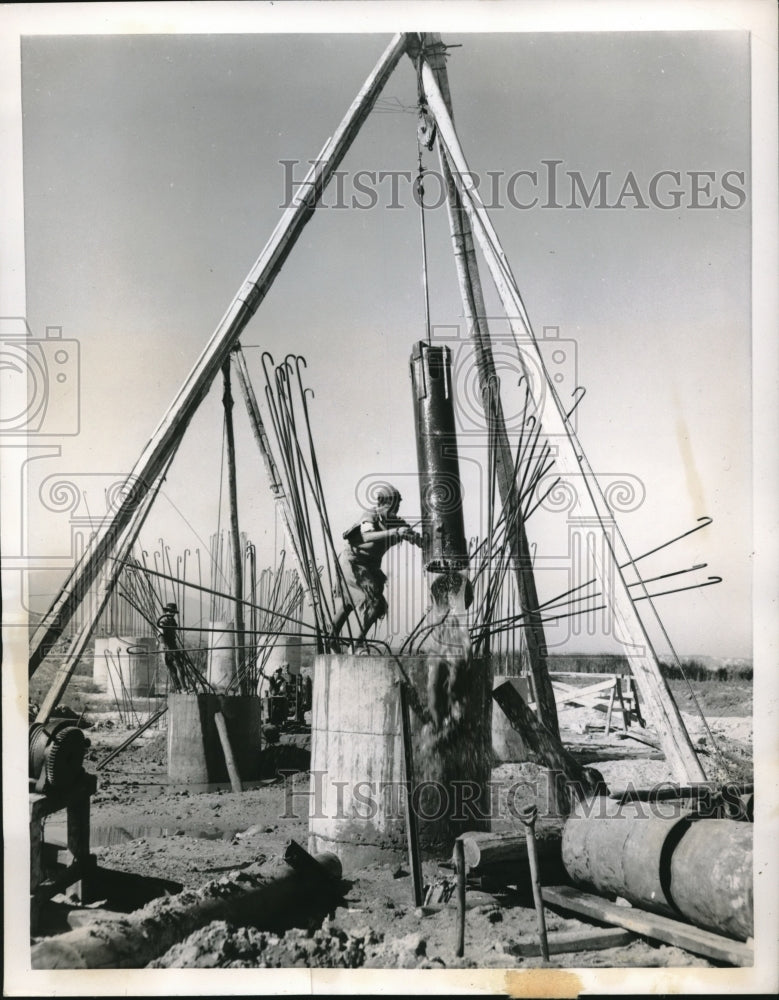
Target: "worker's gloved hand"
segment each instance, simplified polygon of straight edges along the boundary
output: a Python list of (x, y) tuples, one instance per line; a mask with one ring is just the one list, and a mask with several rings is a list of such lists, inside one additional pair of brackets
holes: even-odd
[(399, 529), (399, 537), (404, 540), (412, 543), (418, 546), (422, 545), (422, 537), (410, 527), (408, 526)]

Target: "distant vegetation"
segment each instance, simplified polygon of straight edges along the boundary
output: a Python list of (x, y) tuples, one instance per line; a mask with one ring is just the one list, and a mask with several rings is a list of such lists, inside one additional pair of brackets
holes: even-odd
[[(727, 659), (704, 656), (680, 658), (683, 673), (676, 664), (666, 660), (661, 660), (661, 668), (664, 676), (669, 679), (708, 680), (724, 681), (742, 680), (751, 681), (753, 677), (753, 665), (751, 659)], [(629, 674), (630, 670), (625, 656), (618, 654), (550, 654), (549, 659), (549, 670), (554, 671), (570, 671), (584, 673)]]

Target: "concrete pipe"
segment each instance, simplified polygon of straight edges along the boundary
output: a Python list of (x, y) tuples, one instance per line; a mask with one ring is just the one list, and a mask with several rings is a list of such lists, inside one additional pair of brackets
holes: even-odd
[(662, 807), (666, 815), (658, 815), (648, 803), (618, 804), (603, 798), (589, 801), (589, 816), (583, 815), (582, 807), (566, 821), (562, 839), (562, 860), (568, 875), (577, 885), (592, 887), (604, 895), (623, 897), (637, 907), (673, 917), (686, 919), (698, 926), (744, 940), (752, 934), (752, 874), (751, 825), (725, 820), (693, 819), (681, 809), (665, 803)]
[(726, 819), (703, 819), (694, 822), (685, 833), (671, 857), (670, 870), (670, 892), (672, 900), (681, 913), (697, 926), (743, 940), (753, 936), (753, 825)]

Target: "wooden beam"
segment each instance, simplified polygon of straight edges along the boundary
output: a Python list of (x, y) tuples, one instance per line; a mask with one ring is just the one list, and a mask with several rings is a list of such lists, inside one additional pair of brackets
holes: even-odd
[(405, 681), (401, 680), (398, 685), (399, 701), (401, 713), (401, 730), (405, 778), (407, 790), (405, 800), (407, 840), (415, 906), (421, 906), (423, 902), (423, 890), (424, 890), (417, 817), (414, 807), (414, 792), (416, 785), (411, 728), (408, 687)]
[(754, 961), (754, 949), (749, 945), (696, 927), (690, 924), (628, 906), (617, 905), (600, 897), (582, 892), (567, 886), (542, 887), (542, 896), (547, 904), (575, 914), (618, 926), (652, 939), (676, 946), (705, 957), (737, 966), (752, 966)]
[(223, 400), (228, 476), (228, 486), (232, 566), (232, 592), (235, 626), (235, 649), (232, 653), (233, 663), (233, 681), (245, 668), (245, 641), (243, 599), (243, 571), (238, 506), (237, 473), (234, 432), (232, 415), (233, 405), (230, 374), (231, 366), (229, 357), (222, 366), (223, 384)]
[[(577, 785), (587, 793), (594, 793), (602, 789), (603, 784), (600, 775), (583, 767), (564, 747), (557, 736), (543, 726), (527, 706), (513, 685), (507, 681), (495, 688), (492, 693), (493, 698), (506, 715), (509, 721), (543, 763), (550, 770), (564, 775), (567, 782)], [(570, 794), (567, 788), (560, 788), (555, 781), (554, 788), (558, 806), (565, 815), (571, 808)]]
[[(481, 869), (496, 865), (527, 865), (528, 858), (526, 834), (503, 834), (488, 832), (469, 832), (461, 835), (466, 865), (473, 874), (479, 874)], [(555, 863), (559, 862), (561, 857), (561, 843), (559, 836), (555, 838), (542, 838), (537, 843), (539, 858), (542, 864), (546, 862)]]
[[(613, 517), (567, 416), (566, 411), (546, 370), (525, 307), (499, 239), (475, 186), (446, 102), (431, 66), (425, 61), (422, 66), (422, 82), (430, 110), (434, 117), (462, 202), (493, 279), (515, 339), (520, 363), (525, 366), (520, 340), (524, 339), (541, 371), (547, 373), (545, 391), (534, 403), (545, 435), (554, 440), (556, 447), (556, 466), (562, 476), (572, 476), (586, 488), (578, 491), (583, 516), (595, 517), (600, 524), (607, 556), (604, 561), (596, 547), (591, 551), (596, 572), (614, 619), (615, 632), (620, 638), (651, 722), (658, 732), (667, 761), (680, 781), (697, 781), (706, 777), (667, 684), (662, 675), (657, 657), (645, 628), (637, 612), (606, 526), (615, 524)], [(528, 383), (532, 394), (532, 381), (528, 370)]]
[[(333, 136), (326, 145), (256, 261), (185, 382), (146, 446), (129, 477), (142, 495), (157, 478), (228, 356), (230, 350), (263, 300), (316, 207), (327, 184), (340, 164), (406, 48), (406, 35), (397, 33), (385, 50)], [(32, 637), (30, 643), (29, 676), (34, 673), (51, 645), (60, 636), (79, 604), (81, 596), (97, 577), (119, 533), (129, 520), (139, 496), (125, 499), (76, 565)]]
[[(501, 502), (514, 526), (509, 535), (510, 550), (525, 627), (519, 631), (527, 649), (529, 667), (534, 680), (538, 703), (538, 715), (547, 729), (559, 736), (559, 728), (554, 693), (548, 676), (546, 643), (533, 571), (532, 558), (525, 528), (514, 471), (514, 457), (510, 446), (499, 392), (491, 391), (491, 387), (498, 384), (484, 299), (469, 219), (463, 208), (444, 148), (438, 143), (439, 156), (446, 193), (449, 222), (454, 248), (454, 255), (468, 335), (473, 343), (482, 407), (491, 406), (492, 412), (484, 415), (495, 432), (489, 436), (488, 447), (493, 448), (497, 483)], [(452, 107), (444, 49), (439, 33), (421, 35), (421, 43), (450, 115)]]
[[(550, 955), (600, 950), (626, 946), (635, 940), (636, 935), (622, 928), (586, 928), (581, 930), (563, 931), (548, 936), (548, 951)], [(516, 957), (536, 957), (542, 954), (539, 940), (513, 942), (504, 946), (504, 950)]]
[(243, 789), (228, 733), (226, 721), (222, 712), (217, 710), (214, 715), (214, 719), (222, 749), (229, 778), (231, 784), (231, 788), (234, 793), (241, 793)]

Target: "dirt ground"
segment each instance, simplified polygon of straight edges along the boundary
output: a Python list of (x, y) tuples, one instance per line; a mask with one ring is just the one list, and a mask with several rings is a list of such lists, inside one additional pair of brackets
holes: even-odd
[[(263, 749), (265, 777), (237, 795), (227, 787), (173, 787), (168, 784), (165, 730), (152, 727), (99, 772), (98, 790), (92, 806), (92, 848), (100, 865), (97, 899), (84, 908), (72, 897), (60, 896), (45, 910), (40, 935), (58, 934), (83, 921), (89, 908), (99, 920), (111, 909), (128, 911), (158, 895), (201, 886), (232, 871), (261, 871), (264, 864), (279, 861), (290, 838), (306, 847), (308, 832), (307, 812), (309, 729), (292, 723), (282, 735), (280, 744)], [(438, 968), (468, 967), (533, 968), (544, 964), (541, 958), (518, 956), (519, 945), (537, 938), (536, 914), (527, 891), (513, 890), (493, 894), (468, 888), (465, 958), (456, 958), (456, 911), (453, 868), (445, 861), (424, 861), (424, 882), (437, 888), (437, 900), (423, 910), (415, 909), (408, 864), (385, 863), (343, 873), (350, 889), (326, 920), (276, 934), (216, 921), (175, 946), (152, 964), (157, 967), (286, 967), (290, 966)], [(750, 683), (732, 682), (693, 682), (693, 691), (706, 716), (710, 733), (692, 709), (692, 697), (685, 684), (671, 683), (693, 740), (705, 754), (713, 738), (741, 768), (741, 781), (748, 776), (752, 731)], [(708, 966), (712, 964), (679, 948), (636, 939), (622, 947), (551, 956), (550, 967), (587, 967)], [(670, 776), (664, 761), (650, 747), (633, 740), (611, 740), (596, 753), (597, 766), (610, 788), (645, 787)], [(119, 719), (106, 696), (85, 692), (84, 717), (91, 743), (85, 766), (91, 770), (135, 728)], [(602, 733), (586, 731), (603, 723), (603, 715), (583, 709), (565, 709), (560, 715), (565, 738), (584, 758), (603, 742)], [(493, 771), (493, 780), (508, 783), (537, 776), (533, 764), (502, 764)], [(592, 926), (547, 910), (549, 933)], [(64, 845), (64, 819), (61, 813), (47, 821), (46, 840)], [(520, 822), (504, 809), (492, 829), (521, 832)], [(616, 746), (615, 755), (631, 744), (641, 756), (631, 759), (599, 759)]]

